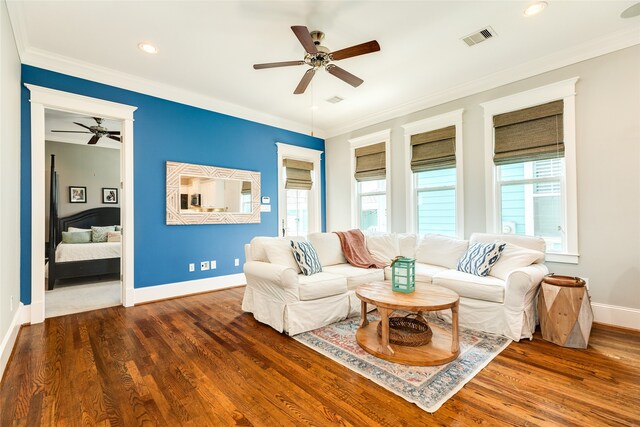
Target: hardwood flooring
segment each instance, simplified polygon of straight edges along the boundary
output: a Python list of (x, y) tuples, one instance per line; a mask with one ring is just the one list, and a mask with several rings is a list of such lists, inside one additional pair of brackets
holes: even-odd
[(434, 414), (430, 414), (290, 338), (256, 322), (250, 314), (241, 313), (240, 304), (244, 287), (128, 308), (118, 307), (48, 319), (43, 324), (23, 327), (0, 387), (0, 426), (70, 425), (128, 426), (145, 425), (174, 426), (245, 425), (265, 426), (332, 425), (359, 426), (443, 425), (640, 425), (640, 336), (606, 328), (593, 329), (588, 351), (567, 349), (545, 342), (537, 335), (533, 341), (514, 342)]

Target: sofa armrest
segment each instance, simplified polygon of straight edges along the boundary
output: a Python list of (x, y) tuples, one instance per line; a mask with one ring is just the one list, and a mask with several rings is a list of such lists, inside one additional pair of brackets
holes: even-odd
[(505, 298), (504, 300), (505, 306), (520, 309), (529, 303), (535, 296), (539, 286), (544, 276), (548, 274), (548, 268), (543, 264), (532, 264), (532, 265), (514, 270), (509, 274), (505, 283)]
[(291, 302), (299, 300), (298, 283), (298, 273), (291, 268), (284, 266), (258, 261), (249, 261), (244, 264), (244, 273), (247, 280), (247, 286), (273, 296), (275, 298), (284, 302)]

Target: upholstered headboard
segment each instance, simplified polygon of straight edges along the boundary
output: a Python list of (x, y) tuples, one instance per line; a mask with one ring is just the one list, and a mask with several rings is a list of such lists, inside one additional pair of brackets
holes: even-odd
[(102, 207), (90, 209), (70, 216), (59, 219), (56, 231), (56, 244), (62, 240), (62, 232), (67, 231), (69, 227), (83, 228), (88, 229), (92, 226), (102, 226), (119, 225), (121, 224), (119, 207)]

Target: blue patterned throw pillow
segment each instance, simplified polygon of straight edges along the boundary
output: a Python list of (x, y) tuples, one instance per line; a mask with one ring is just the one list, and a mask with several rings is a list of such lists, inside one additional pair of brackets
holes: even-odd
[(463, 272), (479, 276), (487, 276), (490, 271), (492, 266), (498, 261), (506, 245), (504, 242), (496, 242), (492, 243), (476, 243), (470, 247), (467, 251), (458, 261), (457, 270)]
[(317, 253), (309, 241), (290, 241), (294, 252), (294, 257), (304, 275), (308, 276), (322, 271), (322, 269)]

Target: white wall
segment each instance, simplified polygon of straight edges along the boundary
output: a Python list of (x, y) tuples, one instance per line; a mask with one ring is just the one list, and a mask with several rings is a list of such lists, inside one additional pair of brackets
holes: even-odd
[(14, 342), (17, 331), (17, 317), (20, 298), (20, 263), (19, 259), (20, 245), (20, 215), (19, 211), (20, 201), (20, 84), (21, 76), (20, 63), (15, 42), (9, 20), (5, 0), (0, 0), (0, 7), (0, 344), (0, 378), (3, 371)]
[(391, 128), (391, 182), (393, 198), (389, 204), (392, 210), (392, 231), (399, 232), (405, 231), (407, 183), (405, 177), (403, 124), (463, 108), (464, 196), (465, 231), (467, 236), (473, 232), (482, 232), (486, 229), (485, 212), (484, 145), (483, 112), (480, 103), (573, 77), (581, 77), (576, 86), (576, 115), (579, 235), (580, 264), (576, 265), (547, 263), (552, 272), (589, 278), (592, 301), (598, 303), (640, 309), (640, 45), (629, 48), (430, 108), (326, 140), (327, 230), (350, 229), (351, 205), (349, 190), (349, 139)]

